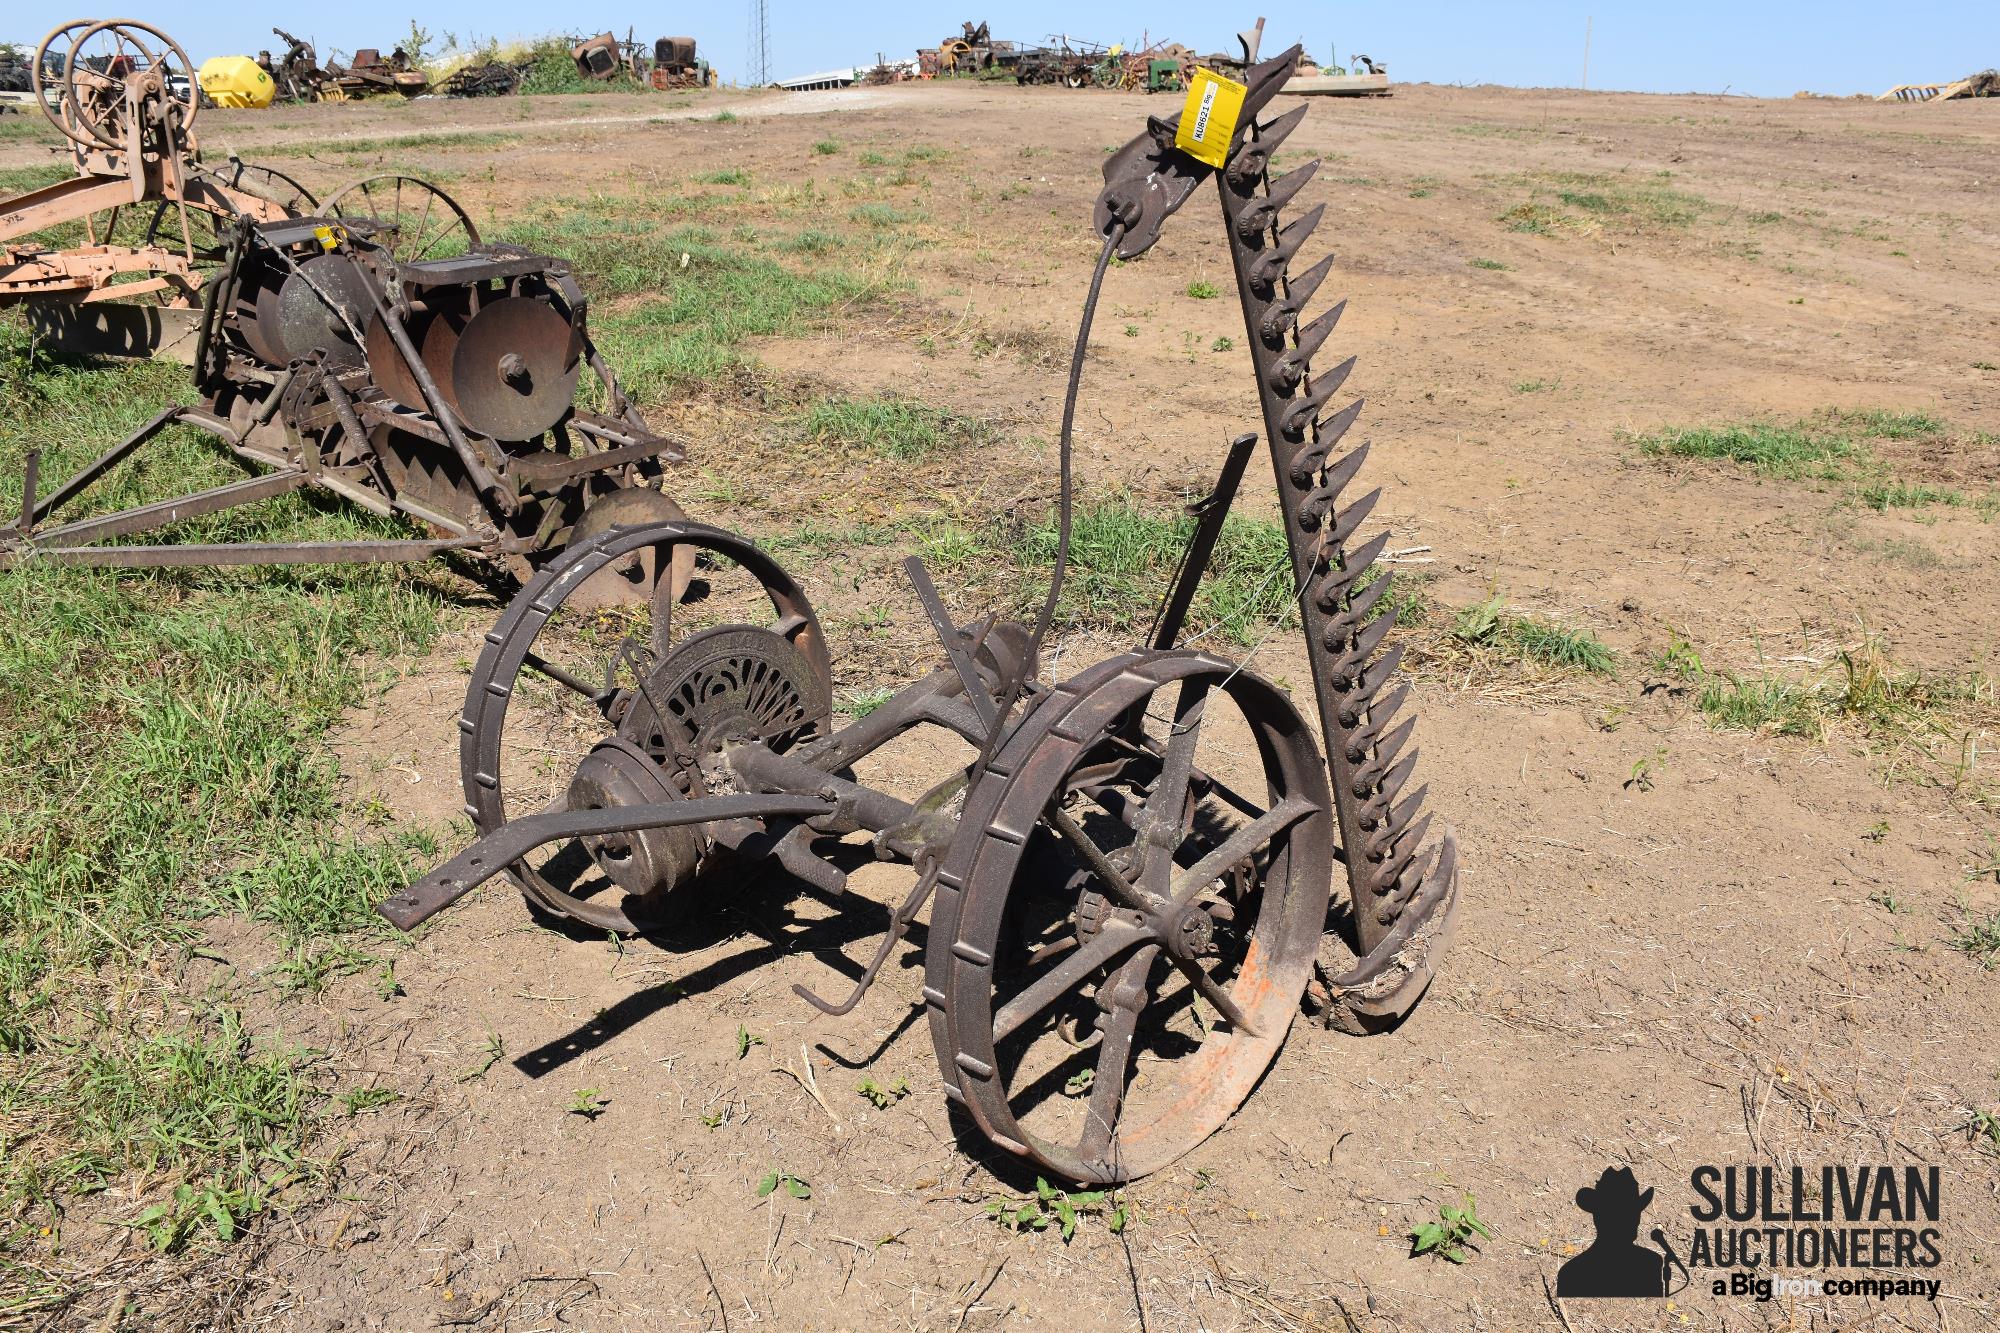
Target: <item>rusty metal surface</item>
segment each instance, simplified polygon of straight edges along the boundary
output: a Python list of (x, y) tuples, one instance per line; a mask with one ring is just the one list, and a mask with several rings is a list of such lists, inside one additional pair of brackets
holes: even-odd
[[(1451, 931), (1458, 859), (1450, 832), (1431, 842), (1396, 646), (1386, 576), (1371, 570), (1387, 539), (1359, 536), (1377, 494), (1350, 495), (1368, 450), (1343, 443), (1360, 407), (1336, 401), (1354, 361), (1318, 367), (1343, 307), (1312, 313), (1331, 261), (1295, 268), (1326, 207), (1299, 208), (1316, 163), (1273, 178), (1268, 162), (1304, 112), (1256, 120), (1298, 64), (1298, 47), (1258, 66), (1254, 30), (1243, 34), (1249, 112), (1221, 170), (1198, 166), (1171, 147), (1172, 123), (1157, 121), (1110, 160), (1095, 222), (1105, 244), (1084, 305), (1060, 436), (1059, 552), (1042, 621), (954, 624), (920, 559), (904, 566), (938, 641), (939, 665), (855, 722), (831, 732), (831, 656), (810, 602), (778, 562), (743, 538), (620, 503), (576, 525), (570, 547), (516, 597), (488, 636), (460, 717), (462, 782), (479, 840), (380, 909), (400, 926), (424, 919), (504, 869), (538, 908), (602, 930), (656, 930), (706, 882), (747, 892), (762, 861), (839, 905), (847, 880), (828, 839), (868, 832), (876, 857), (908, 865), (912, 878), (862, 976), (836, 1001), (795, 985), (798, 997), (827, 1014), (851, 1013), (920, 913), (931, 911), (921, 997), (947, 1091), (986, 1140), (1065, 1180), (1116, 1183), (1157, 1170), (1202, 1142), (1252, 1093), (1304, 1006), (1356, 1034), (1389, 1028), (1422, 996)], [(1070, 523), (1072, 429), (1092, 315), (1113, 256), (1141, 254), (1211, 175), (1217, 183), (1298, 594), (1319, 726), (1248, 664), (1173, 648), (1258, 434), (1235, 438), (1143, 647), (1094, 664), (1053, 685), (1037, 679), (1039, 642), (1059, 597)], [(508, 760), (532, 752), (534, 775), (568, 768), (546, 744), (508, 740), (516, 699), (536, 675), (557, 686), (581, 748), (559, 803), (537, 814), (505, 787)], [(944, 729), (980, 756), (939, 774), (914, 801), (856, 780), (853, 766), (919, 726)], [(651, 612), (609, 651), (573, 617), (587, 589), (607, 576), (628, 579)], [(723, 596), (723, 624), (685, 633), (676, 626), (683, 590), (728, 566), (748, 576), (751, 590)], [(1326, 966), (1336, 863), (1343, 867), (1350, 965)], [(491, 305), (435, 335), (455, 363)], [(669, 572), (695, 548), (705, 554), (686, 584)], [(587, 649), (584, 664), (552, 660), (560, 644)], [(739, 618), (768, 603), (768, 626)]]
[[(524, 578), (580, 529), (594, 506), (623, 490), (658, 485), (664, 465), (685, 456), (685, 444), (650, 430), (589, 338), (586, 298), (561, 259), (484, 243), (467, 211), (436, 185), (405, 175), (370, 176), (331, 194), (323, 205), (282, 172), (237, 160), (206, 167), (190, 129), (199, 107), (177, 79), (186, 61), (173, 41), (143, 23), (78, 20), (53, 31), (36, 56), (36, 77), (61, 68), (60, 95), (44, 108), (71, 141), (75, 177), (0, 203), (0, 243), (70, 221), (111, 236), (119, 208), (152, 204), (144, 245), (89, 243), (60, 251), (19, 240), (0, 251), (0, 304), (28, 304), (65, 349), (96, 356), (174, 355), (192, 363), (202, 404), (173, 418), (206, 431), (245, 460), (385, 515), (399, 514), (443, 541), (264, 544), (218, 555), (215, 548), (92, 545), (157, 529), (196, 511), (185, 496), (54, 530), (37, 525), (84, 489), (72, 482), (22, 524), (0, 531), (0, 565), (43, 557), (103, 565), (243, 563), (254, 550), (277, 562), (415, 559), (472, 548)], [(362, 51), (351, 67), (395, 82), (408, 61)], [(207, 513), (220, 498), (252, 503), (272, 484), (201, 495)], [(588, 371), (604, 411), (586, 411), (578, 400)], [(123, 458), (153, 438), (155, 424), (113, 452)]]

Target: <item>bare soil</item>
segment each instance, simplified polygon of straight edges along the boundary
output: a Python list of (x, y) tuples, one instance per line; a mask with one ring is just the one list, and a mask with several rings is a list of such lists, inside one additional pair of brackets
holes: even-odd
[[(341, 1198), (276, 1228), (244, 1291), (247, 1316), (272, 1328), (1266, 1328), (1995, 1327), (2000, 1158), (1967, 1124), (2000, 1101), (2000, 976), (1946, 941), (1998, 905), (1990, 734), (1931, 766), (1839, 727), (1824, 742), (1715, 730), (1645, 662), (1679, 635), (1713, 667), (1813, 674), (1869, 634), (1907, 669), (1990, 672), (2000, 618), (1994, 527), (1971, 507), (1869, 510), (1838, 486), (1642, 458), (1624, 432), (1802, 416), (1825, 407), (1931, 412), (1970, 438), (2000, 429), (2000, 108), (1405, 87), (1390, 101), (1317, 103), (1281, 163), (1325, 159), (1304, 199), (1329, 205), (1309, 253), (1338, 256), (1327, 290), (1350, 302), (1329, 354), (1355, 354), (1384, 516), (1441, 616), (1490, 595), (1596, 633), (1622, 656), (1615, 679), (1562, 677), (1418, 652), (1423, 774), (1464, 849), (1458, 938), (1424, 1004), (1395, 1032), (1360, 1040), (1300, 1024), (1244, 1110), (1193, 1155), (1129, 1190), (1137, 1220), (1120, 1236), (1088, 1218), (1071, 1241), (996, 1227), (985, 1207), (1034, 1183), (956, 1132), (921, 1018), (921, 930), (852, 1016), (820, 1019), (788, 993), (796, 981), (836, 994), (871, 953), (884, 915), (759, 888), (671, 947), (540, 928), (509, 889), (490, 885), (396, 957), (403, 995), (385, 1002), (360, 980), (269, 1019), (406, 1100), (349, 1122)], [(809, 180), (835, 190), (865, 150), (942, 149), (894, 199), (921, 216), (898, 315), (757, 346), (775, 375), (850, 395), (891, 389), (1003, 423), (999, 460), (967, 459), (961, 513), (1008, 501), (1020, 477), (1049, 478), (1067, 342), (1097, 245), (1086, 223), (1104, 159), (1162, 100), (1009, 88), (906, 87), (849, 94), (732, 97), (734, 124), (607, 99), (291, 110), (260, 121), (216, 115), (208, 133), (247, 143), (503, 129), (512, 141), (388, 150), (398, 165), (441, 165), (474, 213), (514, 209), (528, 194), (683, 190), (692, 174), (747, 168), (745, 220), (769, 237), (808, 223), (760, 192)], [(1551, 1299), (1555, 1270), (1593, 1235), (1574, 1194), (1614, 1164), (1659, 1190), (1649, 1217), (1686, 1249), (1690, 1170), (1705, 1163), (1939, 1164), (1944, 1175), (1939, 1302), (1712, 1298), (1703, 1279), (1671, 1304)], [(1095, 333), (1077, 449), (1082, 494), (1200, 488), (1255, 406), (1214, 203), (1199, 195), (1145, 259), (1113, 270)], [(353, 796), (458, 840), (455, 713), (486, 608), (342, 735)], [(796, 569), (832, 624), (843, 685), (896, 684), (930, 668), (916, 599), (832, 556)], [(648, 409), (701, 438), (691, 469), (750, 484), (757, 497), (688, 507), (754, 535), (791, 524), (790, 479), (732, 441), (768, 428), (743, 403)], [(1409, 1229), (1470, 1192), (1496, 1234), (1463, 1266), (1410, 1257)], [(1992, 456), (1899, 460), (1976, 491), (1993, 484)], [(896, 467), (848, 478), (856, 511), (896, 511)], [(1303, 684), (1303, 650), (1280, 634), (1258, 653), (1258, 670)], [(862, 895), (893, 904), (908, 880), (889, 868), (855, 875)], [(1641, 197), (1628, 213), (1563, 203), (1560, 191)], [(853, 1091), (868, 1076), (915, 1092), (880, 1110)], [(809, 1180), (810, 1199), (755, 1193), (774, 1169)], [(1565, 217), (1542, 234), (1513, 229), (1534, 202)], [(1272, 513), (1270, 482), (1253, 469), (1245, 511)], [(595, 1119), (566, 1112), (582, 1089), (609, 1100)], [(850, 628), (880, 606), (886, 630)]]

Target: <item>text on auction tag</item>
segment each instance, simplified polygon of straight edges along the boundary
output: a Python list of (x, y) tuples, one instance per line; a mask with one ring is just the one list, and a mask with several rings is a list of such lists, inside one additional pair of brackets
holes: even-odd
[(1207, 165), (1220, 168), (1225, 162), (1247, 93), (1246, 85), (1228, 79), (1205, 68), (1197, 67), (1191, 81), (1175, 137), (1176, 147)]

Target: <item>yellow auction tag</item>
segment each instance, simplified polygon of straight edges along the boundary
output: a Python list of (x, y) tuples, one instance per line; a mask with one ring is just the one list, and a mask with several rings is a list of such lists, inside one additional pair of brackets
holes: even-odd
[(1225, 162), (1247, 93), (1247, 86), (1198, 66), (1191, 80), (1175, 139), (1176, 147), (1207, 165), (1220, 168)]

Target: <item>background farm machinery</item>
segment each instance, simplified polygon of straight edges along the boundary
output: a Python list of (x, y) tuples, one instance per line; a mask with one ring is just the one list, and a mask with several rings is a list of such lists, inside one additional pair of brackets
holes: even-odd
[[(646, 932), (671, 949), (721, 900), (740, 901), (769, 866), (842, 912), (869, 911), (848, 889), (850, 870), (870, 860), (909, 866), (912, 880), (865, 968), (842, 960), (853, 983), (841, 997), (793, 989), (824, 1014), (851, 1013), (928, 906), (921, 1000), (947, 1093), (989, 1142), (1069, 1181), (1124, 1181), (1168, 1164), (1224, 1123), (1265, 1073), (1304, 1001), (1351, 1033), (1393, 1026), (1424, 994), (1447, 936), (1457, 897), (1457, 850), (1450, 832), (1431, 840), (1396, 647), (1389, 576), (1373, 568), (1389, 537), (1359, 535), (1380, 493), (1352, 494), (1369, 447), (1342, 444), (1361, 406), (1334, 401), (1355, 362), (1315, 366), (1343, 307), (1306, 314), (1333, 261), (1293, 267), (1327, 206), (1290, 212), (1318, 162), (1273, 177), (1269, 162), (1305, 111), (1257, 120), (1296, 66), (1298, 48), (1249, 70), (1241, 121), (1219, 170), (1176, 148), (1180, 116), (1159, 119), (1107, 160), (1094, 222), (1103, 242), (1074, 351), (1058, 443), (1062, 478), (1056, 570), (1036, 624), (953, 620), (919, 558), (903, 566), (938, 640), (938, 667), (846, 727), (833, 726), (831, 647), (801, 583), (747, 538), (682, 521), (621, 526), (569, 547), (520, 592), (486, 637), (460, 715), (462, 787), (478, 841), (379, 907), (386, 919), (409, 930), (494, 876), (508, 875), (542, 915), (595, 931)], [(1110, 264), (1150, 250), (1166, 221), (1212, 176), (1218, 186), (1285, 529), (1318, 720), (1317, 734), (1284, 690), (1242, 663), (1178, 647), (1187, 614), (1259, 434), (1235, 439), (1144, 642), (1057, 681), (1040, 677), (1040, 646), (1060, 598), (1071, 524), (1071, 443), (1090, 326)], [(605, 571), (637, 561), (651, 571), (647, 616), (613, 647), (572, 606)], [(917, 784), (883, 752), (919, 731), (952, 760)], [(702, 595), (683, 600), (676, 569), (698, 571)], [(878, 762), (899, 778), (861, 777)]]
[[(192, 364), (199, 402), (170, 409), (46, 495), (30, 453), (19, 519), (0, 531), (0, 564), (29, 558), (112, 566), (389, 561), (463, 551), (498, 559), (519, 576), (571, 539), (628, 519), (679, 516), (678, 506), (647, 484), (683, 449), (648, 428), (589, 338), (584, 295), (562, 260), (483, 241), (467, 212), (435, 186), (400, 174), (365, 178), (320, 199), (280, 172), (235, 161), (217, 169), (203, 164), (193, 133), (200, 105), (171, 80), (187, 59), (167, 37), (142, 23), (81, 20), (52, 32), (39, 53), (62, 52), (60, 96), (45, 111), (72, 144), (74, 177), (0, 204), (0, 304), (23, 304), (49, 343), (83, 355), (176, 355)], [(398, 514), (431, 531), (426, 539), (232, 545), (121, 545), (110, 541), (302, 488), (335, 494), (380, 515)], [(152, 504), (51, 526), (51, 519), (112, 468), (175, 423), (209, 433), (252, 473), (242, 481)], [(33, 234), (80, 222), (86, 244), (58, 248)], [(615, 600), (622, 585), (613, 574), (598, 589)]]
[(624, 79), (662, 91), (714, 86), (715, 74), (707, 62), (698, 56), (694, 37), (661, 37), (649, 49), (633, 39), (630, 30), (622, 42), (610, 30), (576, 44), (571, 51), (579, 73), (586, 79), (603, 82)]

